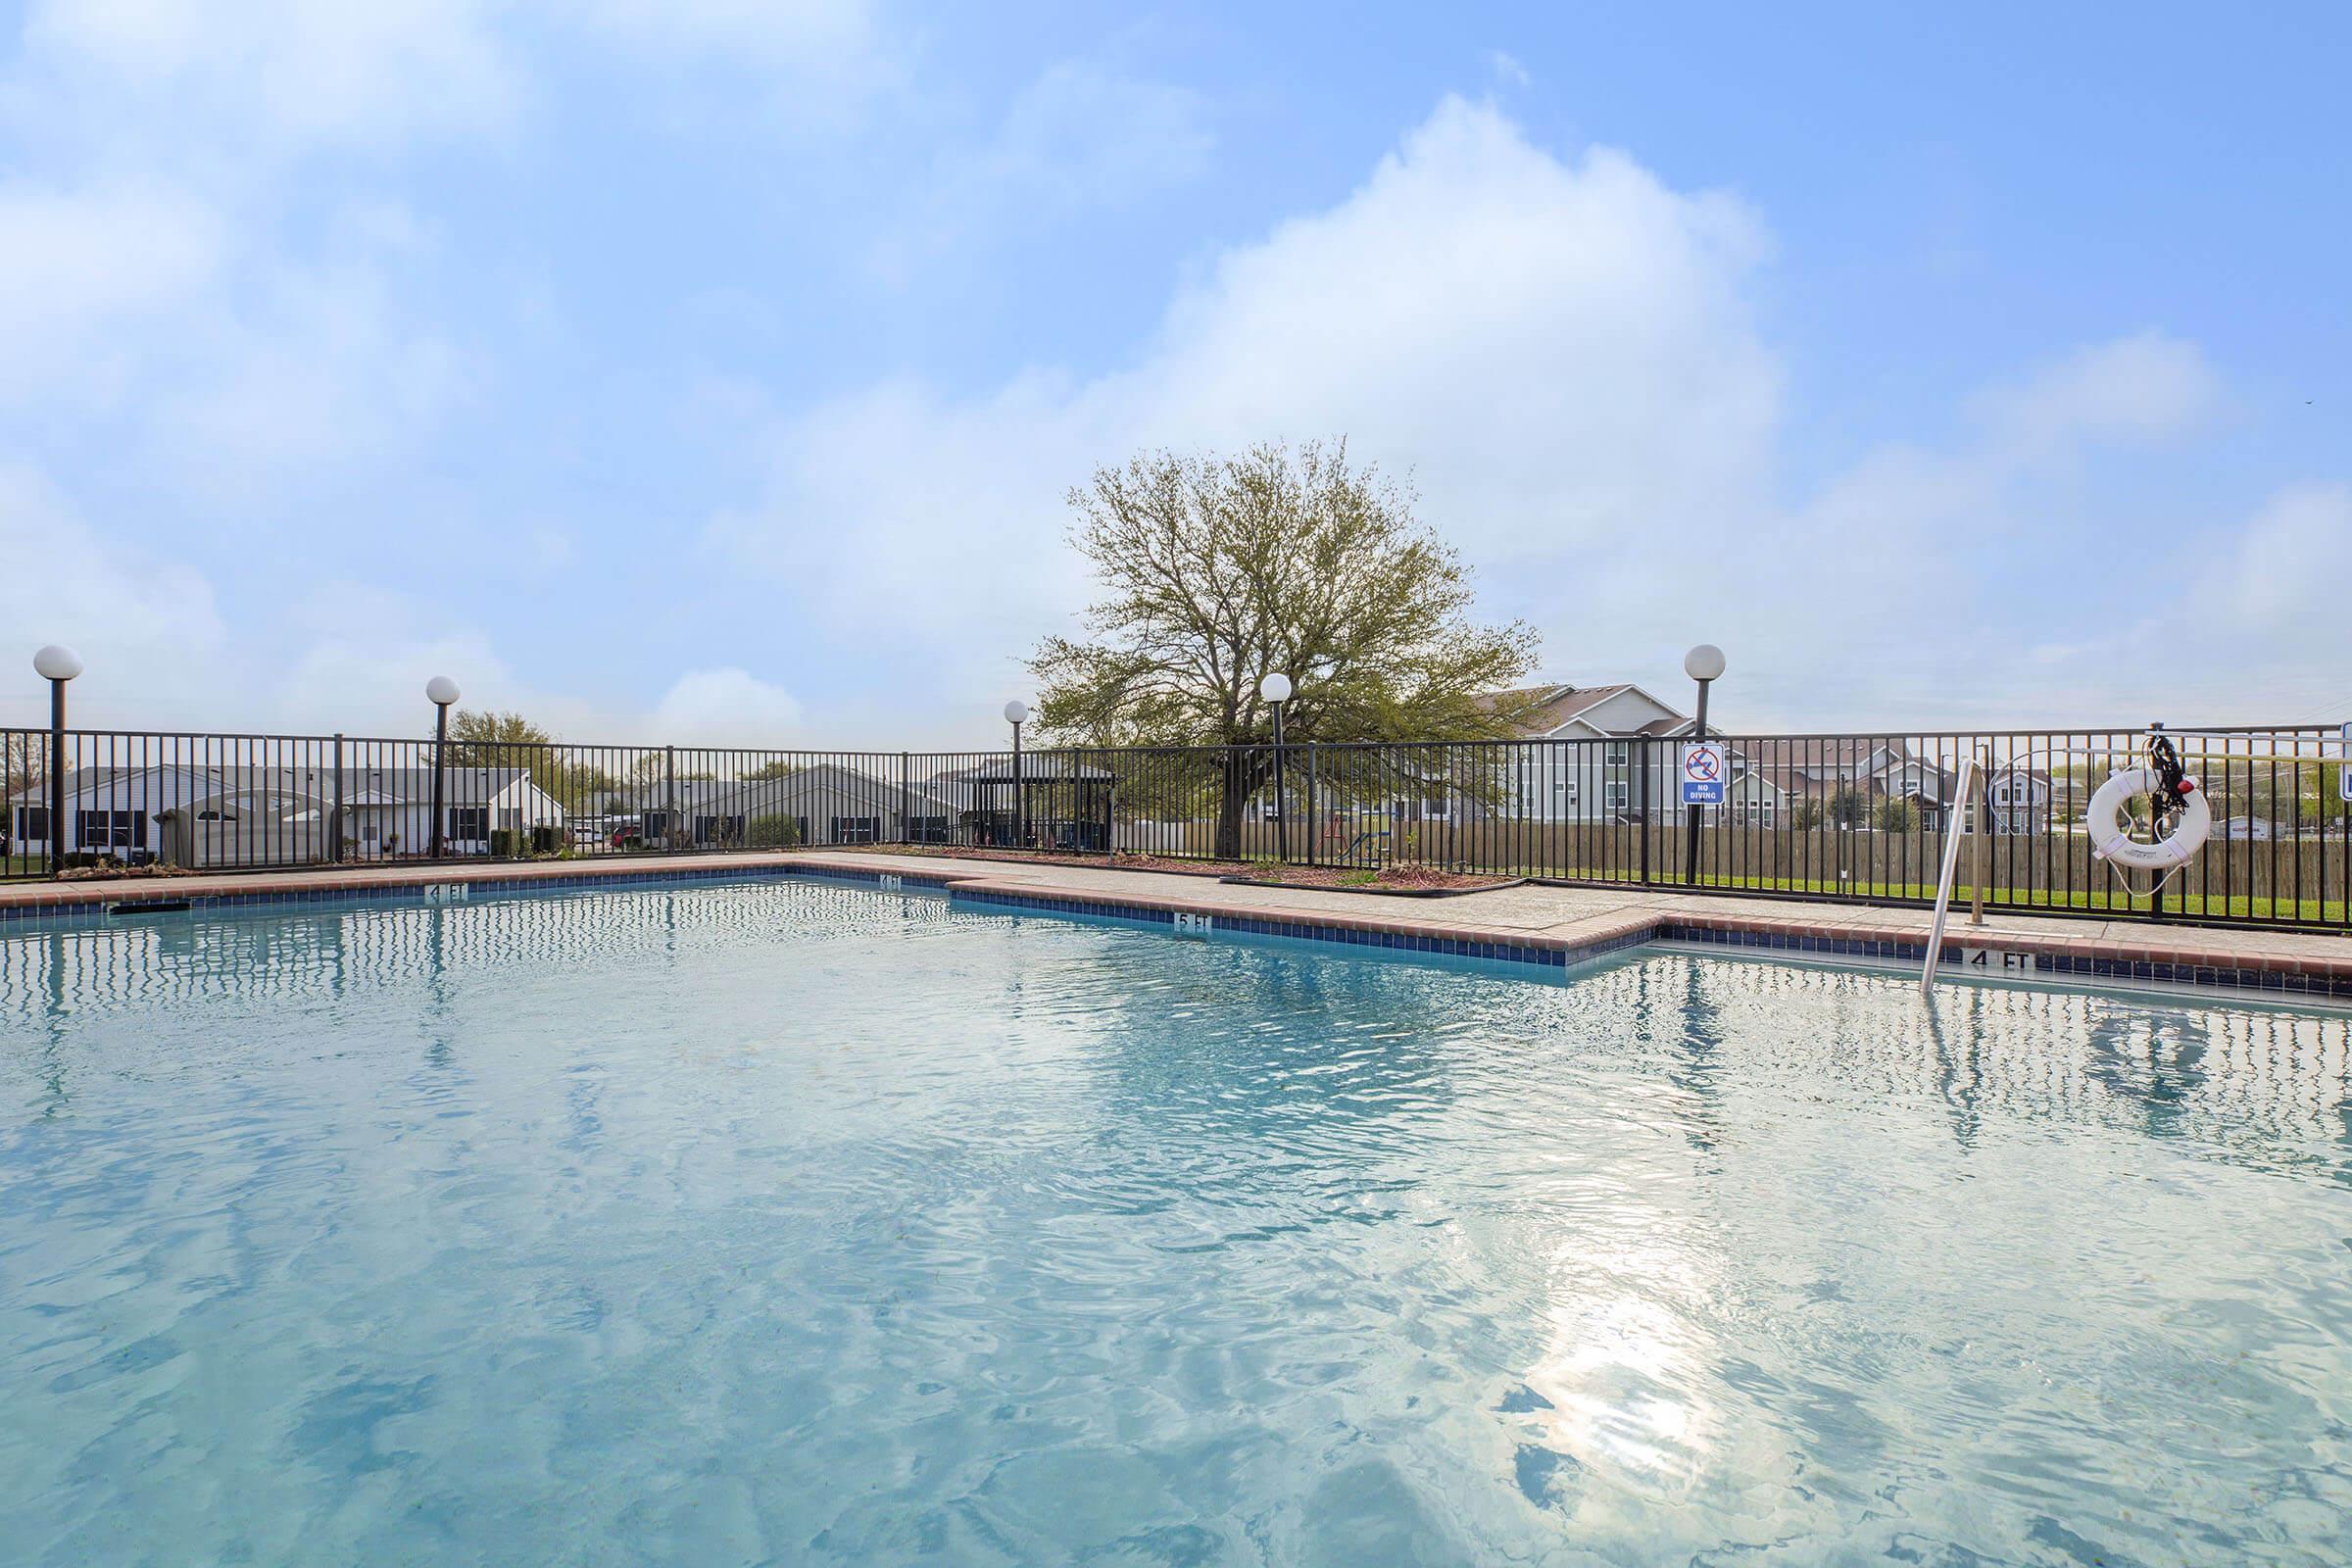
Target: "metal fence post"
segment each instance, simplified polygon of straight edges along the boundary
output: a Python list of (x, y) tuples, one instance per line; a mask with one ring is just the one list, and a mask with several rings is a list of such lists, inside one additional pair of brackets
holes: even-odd
[(1642, 885), (1648, 886), (1651, 881), (1651, 794), (1650, 781), (1652, 741), (1646, 737), (1634, 743), (1638, 759), (1639, 798), (1641, 803), (1636, 814), (1640, 835), (1640, 874)]
[(1317, 864), (1316, 845), (1319, 825), (1315, 797), (1318, 750), (1316, 743), (1310, 741), (1306, 747), (1307, 768), (1302, 790), (1303, 797), (1302, 823), (1305, 830), (1305, 858), (1308, 867)]
[(663, 830), (664, 848), (675, 849), (679, 838), (677, 813), (674, 746), (665, 746), (664, 751), (664, 790)]
[(1981, 760), (1977, 774), (1975, 800), (1964, 803), (1964, 808), (1972, 810), (1972, 888), (1970, 924), (1981, 926), (1984, 922), (1987, 866), (1988, 834), (1990, 825), (1989, 752), (1980, 749)]
[(333, 738), (332, 787), (333, 811), (327, 836), (328, 858), (330, 863), (340, 863), (343, 857), (344, 782), (344, 735), (338, 731)]

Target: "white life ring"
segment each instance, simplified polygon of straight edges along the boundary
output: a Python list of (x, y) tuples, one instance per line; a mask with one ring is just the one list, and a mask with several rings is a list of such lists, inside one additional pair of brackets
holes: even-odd
[(2095, 793), (2086, 810), (2086, 824), (2094, 842), (2094, 856), (2117, 864), (2151, 870), (2167, 869), (2187, 863), (2208, 837), (2211, 824), (2210, 810), (2201, 789), (2187, 793), (2172, 833), (2152, 843), (2131, 838), (2124, 806), (2132, 797), (2152, 794), (2161, 782), (2154, 768), (2127, 768), (2112, 775)]

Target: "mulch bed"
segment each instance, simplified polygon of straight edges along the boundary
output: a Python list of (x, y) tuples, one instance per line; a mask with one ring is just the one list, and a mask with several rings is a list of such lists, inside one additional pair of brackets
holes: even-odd
[(1390, 866), (1368, 877), (1362, 868), (1291, 866), (1275, 867), (1248, 862), (1183, 859), (1124, 853), (1107, 856), (945, 846), (875, 846), (890, 854), (1106, 869), (1155, 872), (1208, 878), (1235, 885), (1292, 888), (1407, 897), (1446, 897), (1522, 885), (1524, 878), (1503, 878), (1485, 873), (1459, 873), (1424, 866)]
[(1022, 863), (1063, 865), (1086, 868), (1142, 871), (1218, 878), (1250, 869), (1246, 862), (1195, 860), (1120, 853), (1111, 856), (940, 846), (901, 845), (838, 846), (852, 853), (869, 848), (879, 853)]
[(1483, 873), (1458, 873), (1418, 866), (1386, 868), (1365, 879), (1363, 871), (1341, 868), (1290, 866), (1271, 873), (1259, 867), (1250, 873), (1221, 876), (1219, 881), (1236, 885), (1278, 888), (1309, 888), (1313, 890), (1408, 898), (1443, 898), (1521, 886), (1525, 878), (1502, 878)]

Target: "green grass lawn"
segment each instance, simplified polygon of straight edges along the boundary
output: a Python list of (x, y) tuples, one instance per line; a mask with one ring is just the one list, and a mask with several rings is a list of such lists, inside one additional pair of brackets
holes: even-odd
[[(2277, 900), (2265, 898), (2208, 896), (2169, 889), (2164, 907), (2169, 915), (2253, 921), (2293, 921), (2306, 924), (2352, 926), (2352, 906), (2341, 900)], [(1861, 880), (1748, 877), (1702, 873), (1697, 888), (1791, 895), (1834, 895), (1847, 901), (1872, 900), (1933, 904), (1936, 890), (1933, 882), (1868, 882)], [(2029, 912), (2039, 909), (2129, 915), (2150, 913), (2154, 906), (2149, 899), (2129, 897), (2118, 890), (2031, 890), (1987, 886), (1986, 908)], [(1551, 879), (1624, 883), (1622, 876), (1549, 870), (1524, 873)], [(1974, 889), (1956, 884), (1952, 902), (1955, 908), (1967, 908)], [(1654, 874), (1653, 887), (1681, 887), (1679, 878)]]

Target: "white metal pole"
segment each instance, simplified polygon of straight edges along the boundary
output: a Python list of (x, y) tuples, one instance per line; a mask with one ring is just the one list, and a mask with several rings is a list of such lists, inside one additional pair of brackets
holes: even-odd
[[(1943, 941), (1950, 897), (1956, 870), (1964, 814), (1955, 810), (1947, 834), (1932, 926), (1921, 981), (1922, 998), (1930, 994)], [(1958, 800), (1966, 802), (1975, 775), (1976, 760), (1972, 754), (1963, 760)]]

